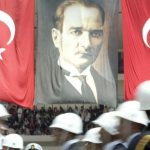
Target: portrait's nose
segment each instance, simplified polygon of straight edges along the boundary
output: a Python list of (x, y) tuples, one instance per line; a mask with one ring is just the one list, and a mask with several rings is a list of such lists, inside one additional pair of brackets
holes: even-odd
[(89, 33), (85, 31), (85, 33), (84, 31), (80, 38), (80, 46), (85, 48), (85, 49), (89, 47), (91, 43), (90, 42), (90, 38)]

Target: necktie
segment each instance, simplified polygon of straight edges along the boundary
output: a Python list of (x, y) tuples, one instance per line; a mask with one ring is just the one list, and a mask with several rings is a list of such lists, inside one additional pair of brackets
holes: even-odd
[(89, 101), (90, 99), (90, 102), (94, 102), (95, 100), (94, 94), (93, 93), (90, 87), (87, 83), (86, 80), (86, 76), (80, 76), (79, 78), (82, 83), (81, 88), (81, 90), (83, 98), (87, 99)]

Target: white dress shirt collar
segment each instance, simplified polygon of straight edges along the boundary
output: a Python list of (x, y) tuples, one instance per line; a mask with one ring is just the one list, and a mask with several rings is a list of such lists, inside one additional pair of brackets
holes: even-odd
[(67, 71), (70, 72), (70, 76), (79, 76), (83, 75), (87, 76), (87, 75), (91, 74), (90, 71), (91, 65), (86, 68), (85, 70), (80, 73), (75, 67), (70, 64), (69, 64), (66, 62), (60, 57), (59, 57), (58, 61), (58, 65), (62, 67), (60, 68), (62, 68)]

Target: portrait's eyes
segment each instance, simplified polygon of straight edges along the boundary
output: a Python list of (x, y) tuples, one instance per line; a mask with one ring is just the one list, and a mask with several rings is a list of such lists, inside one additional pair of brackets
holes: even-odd
[(103, 30), (92, 30), (94, 31), (90, 31), (90, 36), (94, 38), (100, 38), (103, 34)]
[(78, 29), (73, 29), (75, 30), (71, 30), (71, 34), (72, 34), (76, 36), (80, 36), (82, 34), (82, 30)]

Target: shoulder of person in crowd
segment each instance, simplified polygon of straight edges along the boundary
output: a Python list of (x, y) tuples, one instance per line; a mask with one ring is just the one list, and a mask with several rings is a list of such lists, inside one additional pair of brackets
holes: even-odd
[(135, 150), (149, 150), (150, 148), (150, 130), (147, 130), (142, 132), (138, 141), (135, 146)]
[(127, 150), (127, 148), (121, 143), (117, 144), (113, 149), (114, 150)]

